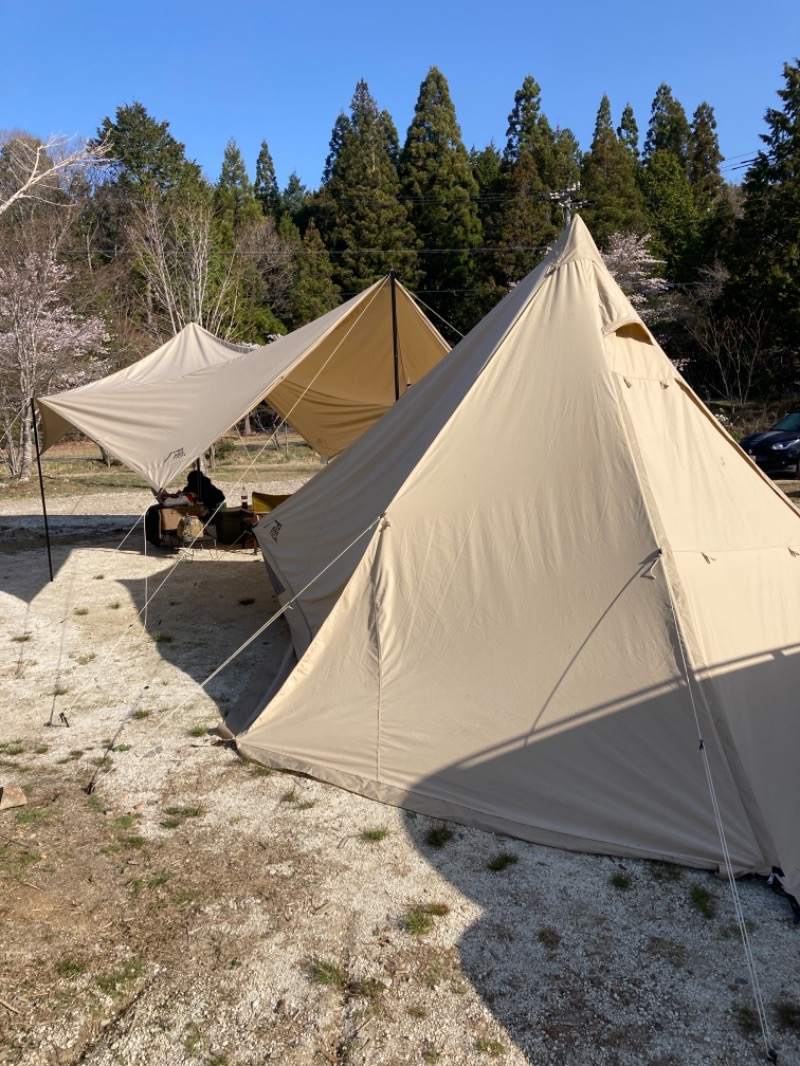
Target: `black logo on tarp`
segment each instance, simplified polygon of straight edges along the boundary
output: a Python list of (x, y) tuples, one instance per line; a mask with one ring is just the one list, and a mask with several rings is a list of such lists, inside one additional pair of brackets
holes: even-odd
[(281, 529), (282, 525), (279, 521), (275, 520), (270, 531), (270, 535), (275, 542), (277, 542), (278, 536)]
[(169, 454), (164, 461), (168, 462), (172, 459), (179, 459), (185, 456), (185, 448), (179, 448), (170, 453)]

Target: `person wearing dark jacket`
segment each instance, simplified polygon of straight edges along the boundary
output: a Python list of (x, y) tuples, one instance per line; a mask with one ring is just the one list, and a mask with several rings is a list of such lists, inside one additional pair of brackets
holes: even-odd
[(207, 508), (211, 515), (215, 514), (225, 501), (225, 495), (204, 473), (194, 468), (187, 476), (187, 483), (182, 492), (192, 494)]

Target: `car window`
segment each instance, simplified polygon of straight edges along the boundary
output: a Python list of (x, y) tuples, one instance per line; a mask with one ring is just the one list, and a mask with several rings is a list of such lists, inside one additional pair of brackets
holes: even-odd
[(787, 432), (800, 431), (800, 413), (795, 412), (786, 416), (776, 424), (772, 429)]

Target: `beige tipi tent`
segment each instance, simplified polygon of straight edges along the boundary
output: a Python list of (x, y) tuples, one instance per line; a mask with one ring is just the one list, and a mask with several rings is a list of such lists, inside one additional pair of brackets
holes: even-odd
[(238, 709), (227, 722), (242, 753), (264, 763), (298, 770), (379, 800), (548, 844), (609, 854), (661, 858), (701, 867), (723, 865), (723, 837), (734, 871), (768, 872), (779, 865), (789, 892), (800, 892), (799, 775), (800, 727), (800, 515), (720, 427), (669, 362), (609, 274), (583, 223), (576, 218), (544, 261), (371, 431), (259, 527), (259, 537), (291, 624), (300, 661), (266, 706)]
[(42, 420), (44, 451), (74, 426), (139, 474), (155, 489), (163, 488), (228, 429), (264, 399), (321, 454), (331, 458), (359, 436), (450, 350), (405, 288), (389, 275), (331, 312), (264, 347), (250, 350), (223, 342), (193, 323), (155, 352), (130, 367), (71, 391), (38, 399)]

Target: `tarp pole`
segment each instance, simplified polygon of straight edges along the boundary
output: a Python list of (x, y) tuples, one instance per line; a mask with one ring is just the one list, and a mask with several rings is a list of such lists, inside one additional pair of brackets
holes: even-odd
[(391, 270), (390, 275), (393, 337), (394, 369), (395, 395), (395, 401), (399, 400), (400, 392), (399, 367), (399, 351), (398, 328), (396, 301), (395, 272)]
[(51, 546), (42, 471), (35, 404), (35, 400), (32, 396), (30, 403), (38, 473), (44, 525), (50, 577), (50, 582), (54, 581)]

